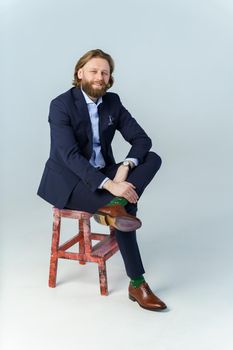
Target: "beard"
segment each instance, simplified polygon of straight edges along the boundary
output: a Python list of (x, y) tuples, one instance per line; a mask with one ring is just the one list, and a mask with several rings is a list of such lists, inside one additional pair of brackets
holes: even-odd
[(105, 84), (102, 80), (101, 84), (102, 84), (100, 87), (96, 88), (93, 87), (94, 82), (92, 81), (82, 81), (81, 86), (84, 92), (89, 96), (94, 98), (98, 98), (103, 96), (106, 92), (108, 89), (108, 84)]

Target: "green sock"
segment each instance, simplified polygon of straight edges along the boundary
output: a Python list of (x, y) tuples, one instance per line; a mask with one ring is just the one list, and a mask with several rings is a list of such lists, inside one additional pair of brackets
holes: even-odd
[(121, 197), (114, 197), (107, 205), (107, 206), (120, 205), (125, 206), (128, 202), (125, 198)]
[(136, 278), (132, 279), (131, 278), (130, 284), (135, 288), (139, 287), (144, 281), (145, 283), (145, 280), (143, 276), (143, 275), (140, 276)]

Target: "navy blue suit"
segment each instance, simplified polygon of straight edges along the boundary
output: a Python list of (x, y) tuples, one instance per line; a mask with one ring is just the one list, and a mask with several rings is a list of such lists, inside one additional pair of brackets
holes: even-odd
[[(92, 135), (91, 124), (86, 103), (83, 94), (79, 88), (72, 88), (56, 98), (51, 102), (49, 116), (49, 121), (51, 129), (51, 147), (50, 156), (46, 164), (44, 172), (38, 192), (42, 198), (59, 208), (64, 208), (69, 196), (76, 185), (81, 181), (92, 191), (96, 191), (98, 187), (106, 176), (93, 167), (89, 162), (92, 152)], [(151, 141), (144, 131), (126, 109), (123, 107), (117, 94), (111, 93), (107, 93), (103, 98), (103, 102), (99, 107), (99, 121), (101, 150), (107, 166), (115, 163), (112, 150), (111, 143), (117, 129), (132, 146), (127, 156), (138, 159), (139, 163), (143, 163), (145, 157), (151, 147)]]
[[(113, 178), (119, 165), (115, 162), (111, 145), (116, 129), (120, 132), (126, 141), (130, 143), (131, 147), (126, 157), (138, 159), (139, 163), (137, 167), (130, 171), (127, 180), (135, 185), (139, 197), (160, 167), (161, 163), (160, 157), (153, 152), (149, 152), (152, 144), (150, 138), (122, 104), (117, 94), (108, 92), (103, 97), (103, 101), (98, 107), (99, 121), (99, 131), (102, 154), (106, 163), (105, 168), (98, 170), (89, 163), (92, 153), (92, 131), (90, 119), (86, 102), (80, 88), (75, 87), (60, 95), (51, 102), (49, 114), (49, 119), (51, 134), (51, 147), (49, 159), (47, 160), (38, 191), (39, 196), (56, 207), (89, 211), (94, 213), (97, 209), (107, 204), (114, 197), (108, 191), (97, 188), (106, 177)], [(125, 263), (127, 274), (132, 278), (144, 272), (136, 240), (136, 232), (127, 233), (116, 230), (116, 237)], [(132, 214), (136, 216), (137, 206), (129, 203), (125, 209)]]

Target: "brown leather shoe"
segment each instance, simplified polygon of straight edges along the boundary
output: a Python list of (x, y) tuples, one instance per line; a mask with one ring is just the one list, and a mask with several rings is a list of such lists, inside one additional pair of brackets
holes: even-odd
[(149, 286), (146, 282), (143, 282), (140, 286), (135, 288), (131, 284), (130, 282), (129, 287), (129, 299), (133, 301), (137, 301), (140, 306), (145, 309), (155, 311), (159, 311), (163, 310), (167, 308), (166, 304), (157, 297), (151, 290)]
[(110, 206), (106, 206), (99, 209), (98, 210), (94, 215), (94, 219), (99, 223), (105, 225), (110, 225), (121, 231), (127, 232), (136, 230), (141, 227), (142, 224), (140, 220), (134, 216), (128, 214), (123, 206), (118, 204), (116, 205)]

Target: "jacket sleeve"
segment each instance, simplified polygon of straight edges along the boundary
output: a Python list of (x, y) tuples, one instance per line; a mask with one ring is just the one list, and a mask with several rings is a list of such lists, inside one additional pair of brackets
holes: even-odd
[(139, 163), (143, 163), (145, 157), (152, 146), (152, 142), (151, 140), (144, 130), (131, 115), (128, 111), (122, 104), (118, 95), (117, 94), (120, 104), (120, 114), (117, 128), (120, 132), (125, 140), (130, 143), (132, 147), (129, 152), (125, 158), (134, 158), (138, 159)]
[(51, 102), (50, 106), (49, 119), (51, 134), (51, 142), (56, 150), (60, 156), (65, 165), (73, 172), (94, 192), (105, 178), (106, 176), (100, 172), (94, 167), (90, 164), (88, 160), (83, 156), (81, 150), (75, 137), (68, 112), (66, 107), (62, 101), (56, 99)]

